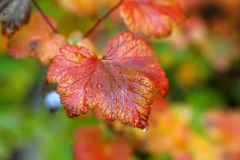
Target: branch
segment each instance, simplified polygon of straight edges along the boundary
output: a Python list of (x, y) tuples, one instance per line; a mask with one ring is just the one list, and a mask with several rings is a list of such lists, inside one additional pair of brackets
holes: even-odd
[(118, 3), (112, 8), (101, 18), (93, 25), (95, 26), (93, 26), (85, 33), (83, 37), (85, 38), (89, 36), (99, 25), (103, 20), (107, 18), (110, 14), (122, 4), (124, 0), (120, 0), (120, 2)]
[(57, 33), (57, 30), (56, 29), (49, 20), (40, 7), (36, 1), (37, 0), (32, 0), (33, 3), (38, 10), (41, 14), (47, 23), (53, 31), (55, 33)]

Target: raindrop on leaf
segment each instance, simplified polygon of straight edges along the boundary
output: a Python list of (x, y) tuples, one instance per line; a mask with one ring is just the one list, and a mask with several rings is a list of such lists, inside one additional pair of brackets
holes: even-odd
[(97, 88), (99, 89), (102, 88), (102, 84), (97, 84)]
[(134, 86), (132, 85), (129, 86), (130, 89), (134, 89)]
[(111, 44), (110, 47), (112, 49), (116, 46), (113, 44)]
[(119, 98), (116, 98), (115, 101), (117, 103), (119, 103)]
[(86, 95), (87, 94), (89, 93), (89, 89), (86, 88), (85, 91)]
[(149, 129), (149, 125), (145, 125), (147, 126), (141, 130), (145, 132)]
[(125, 78), (128, 77), (124, 74), (120, 74), (121, 76), (121, 78)]

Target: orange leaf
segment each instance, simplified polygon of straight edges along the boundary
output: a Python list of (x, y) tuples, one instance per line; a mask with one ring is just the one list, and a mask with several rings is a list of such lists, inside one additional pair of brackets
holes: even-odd
[(153, 36), (157, 38), (166, 37), (170, 35), (172, 28), (172, 24), (173, 22), (177, 23), (181, 23), (185, 18), (185, 15), (182, 8), (179, 3), (175, 0), (125, 0), (122, 4), (120, 9), (121, 15), (123, 18), (130, 31), (134, 32), (135, 33), (142, 33), (146, 36)]
[[(32, 57), (38, 57), (40, 61), (44, 64), (48, 64), (52, 58), (54, 56), (59, 53), (59, 48), (64, 45), (68, 43), (67, 42), (63, 36), (58, 34), (53, 34), (52, 30), (40, 14), (40, 13), (36, 12), (34, 13), (33, 13), (28, 24), (22, 27), (22, 29), (12, 36), (8, 44), (8, 50), (10, 55), (15, 58), (19, 58), (21, 59), (27, 57), (27, 56)], [(49, 18), (50, 22), (52, 23), (55, 28), (56, 26), (56, 22)]]
[(114, 38), (109, 41), (102, 59), (98, 59), (95, 53), (82, 46), (72, 45), (66, 45), (60, 49), (61, 54), (57, 55), (53, 60), (53, 64), (51, 64), (47, 73), (47, 81), (51, 83), (59, 83), (57, 90), (61, 98), (61, 103), (65, 105), (65, 109), (68, 117), (74, 117), (85, 113), (90, 109), (94, 109), (97, 105), (101, 111), (101, 113), (107, 120), (112, 121), (116, 119), (120, 120), (123, 124), (129, 124), (134, 127), (143, 128), (147, 126), (148, 115), (150, 114), (150, 105), (152, 102), (152, 96), (151, 92), (153, 87), (164, 97), (166, 96), (168, 88), (168, 81), (156, 58), (153, 50), (141, 39), (134, 39), (132, 34), (125, 32), (119, 34)]
[(96, 126), (93, 126), (89, 127), (84, 127), (77, 130), (75, 134), (76, 140), (74, 147), (74, 159), (77, 160), (97, 160), (95, 159), (104, 160), (113, 160), (111, 159), (118, 160), (125, 160), (130, 158), (132, 151), (131, 145), (125, 140), (123, 138), (119, 137), (113, 138), (114, 139), (105, 140), (104, 137), (103, 133), (100, 127)]

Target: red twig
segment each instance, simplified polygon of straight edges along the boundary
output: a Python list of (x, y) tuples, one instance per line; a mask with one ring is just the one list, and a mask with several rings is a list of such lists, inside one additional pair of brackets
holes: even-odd
[(118, 3), (112, 8), (101, 18), (85, 33), (83, 37), (85, 38), (89, 36), (99, 25), (103, 20), (107, 18), (110, 14), (122, 4), (124, 0), (120, 0), (119, 3)]
[(41, 14), (49, 26), (50, 26), (54, 33), (57, 33), (57, 30), (56, 29), (49, 20), (40, 7), (36, 1), (37, 0), (32, 0), (33, 3), (38, 10)]

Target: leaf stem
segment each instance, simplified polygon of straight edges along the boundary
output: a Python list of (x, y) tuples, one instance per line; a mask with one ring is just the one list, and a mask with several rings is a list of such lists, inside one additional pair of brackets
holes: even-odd
[(48, 18), (42, 10), (36, 1), (37, 0), (32, 0), (33, 3), (38, 10), (41, 14), (44, 19), (53, 31), (55, 33), (57, 33), (57, 30), (56, 29), (49, 20)]
[(83, 37), (85, 38), (89, 36), (99, 25), (103, 20), (107, 18), (110, 14), (122, 4), (124, 0), (120, 0), (117, 4), (106, 13), (105, 14), (105, 15), (96, 22), (84, 35)]

